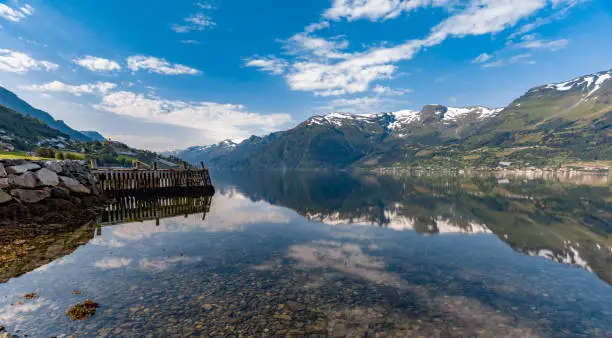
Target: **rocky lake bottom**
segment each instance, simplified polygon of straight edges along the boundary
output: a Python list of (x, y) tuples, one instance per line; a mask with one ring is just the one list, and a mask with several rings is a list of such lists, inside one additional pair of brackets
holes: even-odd
[[(197, 212), (165, 218), (113, 224), (89, 224), (59, 233), (17, 238), (0, 253), (7, 263), (0, 266), (11, 273), (0, 284), (0, 325), (12, 335), (33, 337), (202, 336), (281, 336), (506, 337), (612, 337), (612, 290), (607, 273), (612, 269), (612, 245), (609, 238), (609, 184), (593, 186), (520, 181), (509, 184), (492, 181), (425, 181), (408, 178), (355, 177), (287, 177), (259, 179), (219, 175), (216, 195), (205, 200), (187, 199), (184, 203), (206, 206)], [(65, 313), (72, 306), (90, 299), (99, 304), (92, 317), (75, 321)], [(16, 246), (22, 248), (18, 257), (10, 257)], [(566, 215), (556, 211), (573, 207)], [(569, 201), (563, 206), (558, 197)]]

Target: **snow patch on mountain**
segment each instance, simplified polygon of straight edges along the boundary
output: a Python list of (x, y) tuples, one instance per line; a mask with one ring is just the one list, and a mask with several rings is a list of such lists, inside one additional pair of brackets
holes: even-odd
[(405, 110), (401, 110), (390, 114), (394, 117), (394, 121), (388, 124), (387, 128), (391, 130), (402, 128), (401, 127), (421, 120), (421, 113), (417, 111)]
[(477, 119), (483, 119), (495, 116), (504, 108), (495, 108), (493, 109), (485, 107), (479, 106), (473, 107), (460, 108), (452, 107), (447, 107), (447, 110), (443, 118), (444, 121), (457, 121), (457, 119), (463, 118), (469, 115), (473, 114), (477, 114)]
[(542, 87), (535, 88), (536, 90), (540, 88), (551, 89), (559, 91), (580, 90), (584, 92), (588, 92), (587, 97), (591, 96), (595, 92), (600, 89), (603, 84), (612, 77), (612, 70), (604, 72), (598, 73), (575, 78), (571, 80), (565, 82), (549, 84)]
[(450, 220), (439, 217), (435, 219), (435, 226), (437, 229), (439, 234), (466, 234), (489, 233), (493, 233), (486, 225), (470, 221), (467, 226), (462, 227), (455, 223)]

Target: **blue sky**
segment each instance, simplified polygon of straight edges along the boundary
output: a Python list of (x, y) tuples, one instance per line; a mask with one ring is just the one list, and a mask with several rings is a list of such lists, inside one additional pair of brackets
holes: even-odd
[(421, 108), (425, 104), (504, 106), (532, 87), (612, 68), (612, 0), (319, 0), (297, 1), (276, 0), (126, 1), (10, 1), (0, 2), (0, 84), (79, 130), (97, 130), (106, 136), (142, 148), (166, 150), (213, 143), (228, 138), (237, 140), (291, 127), (310, 116), (335, 111), (374, 112)]

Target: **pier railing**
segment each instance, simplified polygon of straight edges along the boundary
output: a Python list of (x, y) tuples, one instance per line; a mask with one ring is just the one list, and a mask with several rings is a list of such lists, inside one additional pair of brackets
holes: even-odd
[(146, 189), (164, 189), (187, 188), (204, 188), (207, 190), (214, 191), (208, 170), (206, 169), (134, 169), (112, 168), (100, 168), (92, 170), (96, 179), (98, 188), (102, 193), (111, 192), (132, 191)]

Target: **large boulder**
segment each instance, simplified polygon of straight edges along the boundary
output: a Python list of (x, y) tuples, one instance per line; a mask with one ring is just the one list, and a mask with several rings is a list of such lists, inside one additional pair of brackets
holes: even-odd
[(64, 186), (76, 193), (89, 194), (91, 193), (90, 189), (86, 187), (77, 180), (76, 179), (64, 176), (60, 176), (60, 179)]
[(2, 190), (0, 190), (0, 204), (2, 204), (10, 201), (11, 199), (12, 201), (12, 196), (4, 191)]
[(36, 177), (34, 173), (28, 171), (21, 175), (13, 175), (9, 176), (9, 182), (12, 186), (13, 185), (21, 187), (32, 188), (36, 187)]
[(40, 185), (45, 186), (57, 186), (59, 183), (59, 179), (57, 174), (53, 171), (46, 168), (44, 168), (35, 172), (35, 175), (38, 180)]
[(7, 177), (3, 177), (5, 178), (0, 178), (0, 188), (6, 188), (10, 186), (9, 178)]
[(63, 172), (63, 168), (60, 162), (56, 161), (45, 161), (44, 163), (45, 167), (57, 173), (61, 173)]
[(7, 173), (5, 169), (3, 164), (1, 162), (0, 164), (0, 178), (2, 178), (7, 177)]
[(28, 171), (36, 170), (42, 168), (38, 164), (30, 162), (26, 162), (26, 163), (19, 165), (11, 166), (6, 168), (6, 171), (11, 174), (22, 174)]
[(16, 189), (12, 189), (11, 193), (14, 197), (25, 203), (37, 203), (51, 196), (50, 190), (34, 190)]

